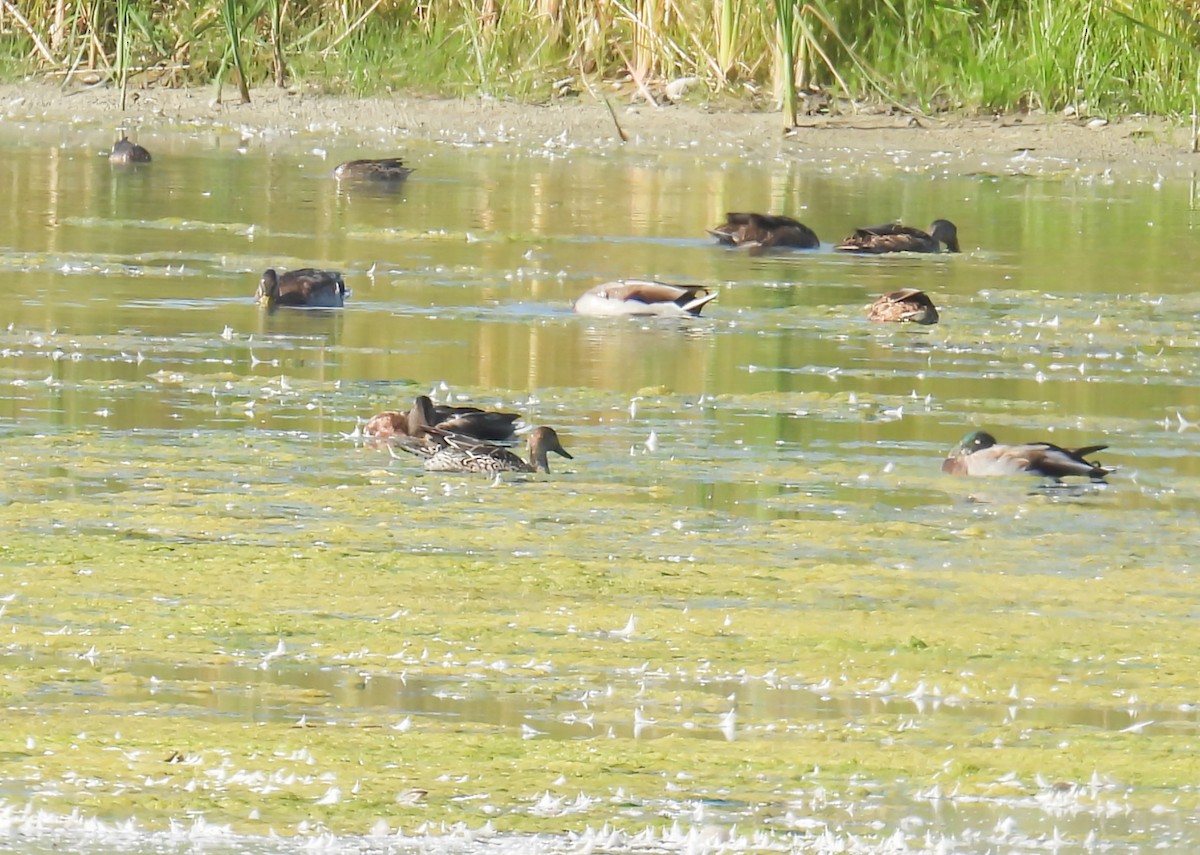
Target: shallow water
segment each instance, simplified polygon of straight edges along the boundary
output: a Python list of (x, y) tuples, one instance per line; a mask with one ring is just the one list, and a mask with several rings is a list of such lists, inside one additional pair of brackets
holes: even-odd
[[(1186, 750), (1197, 741), (1196, 687), (1186, 663), (1199, 603), (1190, 589), (1200, 482), (1195, 212), (1193, 183), (1062, 174), (1025, 152), (1012, 155), (1005, 175), (954, 175), (934, 164), (807, 161), (799, 150), (774, 163), (684, 152), (601, 153), (491, 145), (406, 145), (415, 174), (397, 191), (339, 185), (328, 176), (337, 161), (376, 154), (357, 141), (169, 129), (140, 135), (156, 161), (134, 170), (109, 167), (105, 130), (0, 127), (0, 180), (16, 202), (0, 210), (0, 265), (11, 294), (0, 339), (0, 449), (10, 473), (0, 492), (9, 525), (70, 553), (71, 581), (41, 592), (20, 549), (5, 553), (6, 622), (12, 626), (10, 707), (64, 726), (98, 702), (108, 713), (247, 725), (407, 720), (411, 726), (487, 728), (502, 737), (608, 745), (745, 743), (769, 753), (861, 733), (863, 781), (843, 768), (827, 779), (798, 756), (794, 780), (774, 783), (770, 803), (697, 774), (694, 794), (622, 800), (602, 783), (578, 821), (551, 823), (547, 852), (576, 845), (567, 835), (616, 823), (624, 834), (666, 818), (686, 828), (655, 847), (735, 848), (760, 831), (760, 847), (821, 851), (847, 845), (1046, 847), (1056, 841), (1129, 852), (1150, 840), (1189, 850), (1200, 836), (1187, 810), (1195, 795), (1087, 752), (1094, 778), (1046, 768), (950, 796), (958, 774), (877, 776), (900, 732), (924, 732), (920, 745), (1032, 743), (1053, 759), (1056, 744), (1110, 740), (1114, 757), (1151, 744)], [(511, 409), (558, 428), (575, 460), (553, 460), (555, 476), (522, 485), (433, 476), (360, 441), (357, 420), (427, 393)], [(369, 620), (413, 627), (400, 649), (365, 640), (360, 600), (339, 611), (306, 594), (303, 573), (259, 590), (234, 563), (218, 587), (174, 590), (183, 563), (162, 578), (125, 570), (124, 549), (180, 551), (204, 562), (219, 544), (332, 573), (343, 556), (375, 556), (386, 599)], [(1100, 459), (1119, 468), (1108, 484), (1053, 487), (1022, 479), (968, 483), (939, 473), (946, 450), (975, 427), (1007, 440), (1110, 445)], [(624, 275), (718, 286), (722, 295), (693, 322), (575, 317), (570, 302), (592, 284)], [(819, 231), (822, 249), (757, 258), (716, 248), (703, 232), (731, 208), (791, 212)], [(941, 215), (957, 222), (965, 252), (960, 256), (855, 258), (830, 249), (856, 226), (896, 218), (922, 225)], [(344, 310), (259, 312), (250, 295), (268, 266), (341, 269), (352, 293)], [(943, 319), (932, 329), (867, 324), (862, 309), (878, 293), (914, 284), (931, 292)], [(504, 826), (505, 815), (568, 816), (561, 792), (538, 812), (497, 798), (494, 813), (465, 814), (448, 799), (441, 821)], [(886, 664), (890, 648), (912, 655), (979, 624), (979, 648), (930, 665)], [(37, 808), (47, 788), (0, 767), (0, 795)], [(3, 825), (54, 840), (90, 834), (52, 816)], [(402, 595), (423, 589), (413, 573), (466, 598), (450, 607)], [(251, 822), (232, 843), (213, 833), (212, 846), (272, 849)], [(85, 817), (163, 819), (100, 799)], [(489, 567), (497, 582), (441, 573), (466, 561)], [(460, 843), (468, 851), (533, 845), (483, 836)], [(345, 843), (362, 849), (428, 845), (428, 830), (409, 841)], [(262, 819), (291, 834), (314, 831), (269, 814)], [(139, 836), (113, 849), (177, 845)], [(825, 634), (843, 624), (859, 649)], [(709, 647), (688, 635), (710, 620)], [(66, 649), (40, 638), (81, 635)], [(593, 845), (639, 848), (633, 837)]]

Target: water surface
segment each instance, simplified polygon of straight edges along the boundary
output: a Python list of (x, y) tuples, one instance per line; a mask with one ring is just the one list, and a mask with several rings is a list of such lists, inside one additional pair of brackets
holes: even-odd
[[(691, 152), (615, 154), (413, 144), (405, 152), (418, 171), (398, 190), (340, 186), (329, 177), (337, 161), (375, 154), (353, 139), (258, 138), (219, 131), (144, 131), (156, 161), (143, 169), (112, 169), (103, 130), (7, 126), (0, 130), (0, 178), (14, 202), (0, 210), (0, 266), (11, 294), (0, 336), (0, 446), (9, 474), (0, 494), (13, 529), (62, 546), (72, 584), (41, 589), (27, 580), (31, 557), (8, 549), (0, 591), (16, 638), (4, 654), (20, 677), (5, 703), (41, 720), (66, 722), (97, 703), (113, 713), (276, 728), (304, 722), (447, 728), (633, 752), (641, 745), (747, 744), (797, 754), (794, 779), (769, 782), (771, 800), (703, 778), (680, 795), (626, 800), (602, 782), (577, 822), (552, 823), (548, 851), (611, 821), (630, 833), (664, 818), (716, 837), (663, 839), (662, 848), (734, 846), (733, 834), (771, 834), (770, 847), (809, 850), (850, 840), (1040, 849), (1049, 837), (1129, 852), (1151, 840), (1191, 849), (1198, 833), (1185, 810), (1154, 803), (1154, 774), (1111, 761), (1135, 744), (1195, 747), (1195, 682), (1180, 672), (1199, 604), (1191, 590), (1200, 452), (1194, 188), (1190, 182), (900, 172), (883, 163), (745, 162)], [(575, 457), (531, 485), (436, 477), (361, 441), (358, 420), (425, 394), (515, 410), (558, 429)], [(946, 450), (976, 427), (1010, 441), (1109, 444), (1110, 484), (1053, 487), (1030, 480), (966, 482), (939, 473)], [(1098, 744), (1093, 781), (1048, 767), (951, 797), (956, 777), (874, 776), (894, 739), (920, 746), (1033, 744), (1050, 759), (1062, 743)], [(590, 285), (628, 275), (718, 287), (722, 295), (694, 322), (577, 318), (569, 306)], [(729, 210), (790, 212), (818, 230), (822, 249), (756, 258), (718, 248), (703, 233)], [(963, 255), (856, 259), (830, 248), (856, 226), (898, 218), (921, 226), (940, 216), (958, 223)], [(341, 269), (352, 292), (344, 310), (261, 312), (251, 298), (263, 268)], [(867, 324), (862, 309), (878, 293), (912, 285), (931, 292), (944, 321), (931, 329)], [(385, 601), (337, 608), (305, 593), (304, 574), (338, 573), (344, 560), (362, 561), (340, 586), (381, 585)], [(440, 819), (477, 828), (516, 815), (567, 816), (568, 786), (537, 811), (493, 797), (495, 811), (478, 813), (447, 796)], [(811, 740), (861, 743), (868, 781), (840, 768), (827, 777), (802, 759)], [(182, 581), (218, 547), (283, 563), (255, 578), (252, 565), (230, 564), (219, 590)], [(913, 665), (944, 629), (963, 635), (976, 622), (983, 634), (971, 658)], [(0, 779), (8, 803), (37, 805), (46, 792), (20, 771)], [(120, 557), (123, 549), (163, 551), (162, 575), (137, 575)], [(431, 579), (438, 589), (474, 591), (453, 607), (403, 596)], [(271, 849), (254, 818), (216, 816), (249, 836), (226, 846)], [(99, 799), (93, 814), (116, 821), (144, 813)], [(258, 818), (295, 834), (312, 831), (273, 814), (266, 800)], [(363, 621), (413, 634), (376, 637)], [(1191, 792), (1166, 790), (1162, 803), (1190, 802)], [(372, 822), (328, 821), (368, 835)], [(872, 821), (836, 821), (846, 809)]]

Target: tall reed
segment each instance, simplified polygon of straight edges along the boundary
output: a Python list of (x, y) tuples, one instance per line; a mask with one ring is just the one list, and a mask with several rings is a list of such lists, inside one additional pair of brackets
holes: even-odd
[(129, 47), (130, 33), (129, 24), (131, 0), (117, 0), (116, 4), (117, 22), (116, 47), (116, 69), (120, 90), (120, 107), (122, 111), (126, 110), (129, 67)]
[(550, 97), (551, 82), (586, 74), (591, 84), (630, 75), (644, 91), (682, 75), (702, 77), (710, 90), (754, 91), (775, 80), (790, 123), (796, 90), (822, 89), (835, 96), (834, 109), (853, 109), (861, 98), (923, 109), (1006, 110), (1017, 109), (1190, 113), (1196, 90), (1200, 11), (1194, 0), (777, 0), (566, 0), (198, 0), (192, 4), (143, 0), (0, 0), (9, 26), (0, 50), (13, 77), (37, 67), (59, 74), (78, 68), (113, 70), (114, 78), (136, 86), (136, 64), (173, 64), (181, 84), (218, 81), (232, 64), (243, 100), (249, 99), (249, 85), (272, 78), (280, 85), (290, 76), (336, 90), (361, 92), (404, 87), (445, 94), (485, 91), (537, 98)]
[(797, 112), (795, 36), (794, 28), (796, 0), (774, 0), (778, 34), (779, 70), (781, 74), (782, 102), (784, 115), (788, 128), (797, 125)]
[[(250, 103), (249, 83), (244, 64), (241, 49), (241, 29), (237, 18), (238, 6), (238, 0), (221, 0), (221, 21), (228, 39), (228, 51), (227, 56), (231, 58), (236, 72), (240, 97), (243, 104)], [(219, 72), (216, 79), (217, 93), (217, 100), (220, 100), (220, 88), (222, 84), (222, 76)], [(226, 66), (224, 59), (220, 65), (223, 70)]]

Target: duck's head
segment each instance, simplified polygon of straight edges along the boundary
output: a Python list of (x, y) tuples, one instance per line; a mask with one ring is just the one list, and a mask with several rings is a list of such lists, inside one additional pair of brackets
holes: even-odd
[(964, 455), (995, 446), (997, 443), (996, 439), (989, 433), (982, 431), (976, 431), (966, 435), (955, 449), (953, 453)]
[(270, 308), (278, 301), (279, 293), (279, 282), (277, 272), (273, 268), (265, 270), (255, 293), (255, 300), (264, 307)]
[(533, 430), (528, 436), (528, 444), (531, 462), (537, 471), (549, 473), (548, 453), (552, 451), (568, 459), (574, 458), (564, 449), (558, 436), (554, 429), (546, 426), (541, 426)]
[(956, 253), (961, 252), (957, 235), (957, 228), (953, 223), (945, 219), (939, 219), (934, 221), (931, 225), (929, 233), (933, 238), (946, 246), (948, 251)]

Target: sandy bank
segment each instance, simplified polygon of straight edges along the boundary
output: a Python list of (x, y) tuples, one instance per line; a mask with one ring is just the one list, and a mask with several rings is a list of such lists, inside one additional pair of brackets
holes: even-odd
[(800, 126), (785, 135), (781, 114), (709, 110), (703, 107), (676, 105), (662, 107), (612, 100), (618, 119), (630, 140), (622, 144), (606, 107), (588, 94), (542, 106), (487, 99), (435, 100), (401, 96), (365, 98), (286, 92), (268, 87), (254, 91), (251, 105), (240, 105), (231, 91), (223, 104), (213, 104), (212, 89), (154, 89), (138, 91), (123, 113), (114, 89), (96, 88), (65, 93), (43, 82), (0, 85), (0, 113), (4, 120), (152, 128), (175, 125), (226, 127), (252, 133), (325, 134), (378, 138), (381, 145), (414, 140), (454, 143), (508, 143), (523, 146), (585, 149), (685, 150), (700, 156), (787, 159), (821, 163), (855, 160), (899, 168), (954, 173), (988, 172), (997, 174), (1163, 176), (1189, 175), (1200, 163), (1200, 155), (1191, 153), (1191, 129), (1161, 119), (1136, 116), (1107, 122), (1052, 116), (960, 117), (923, 118), (867, 112), (849, 116), (801, 116)]

